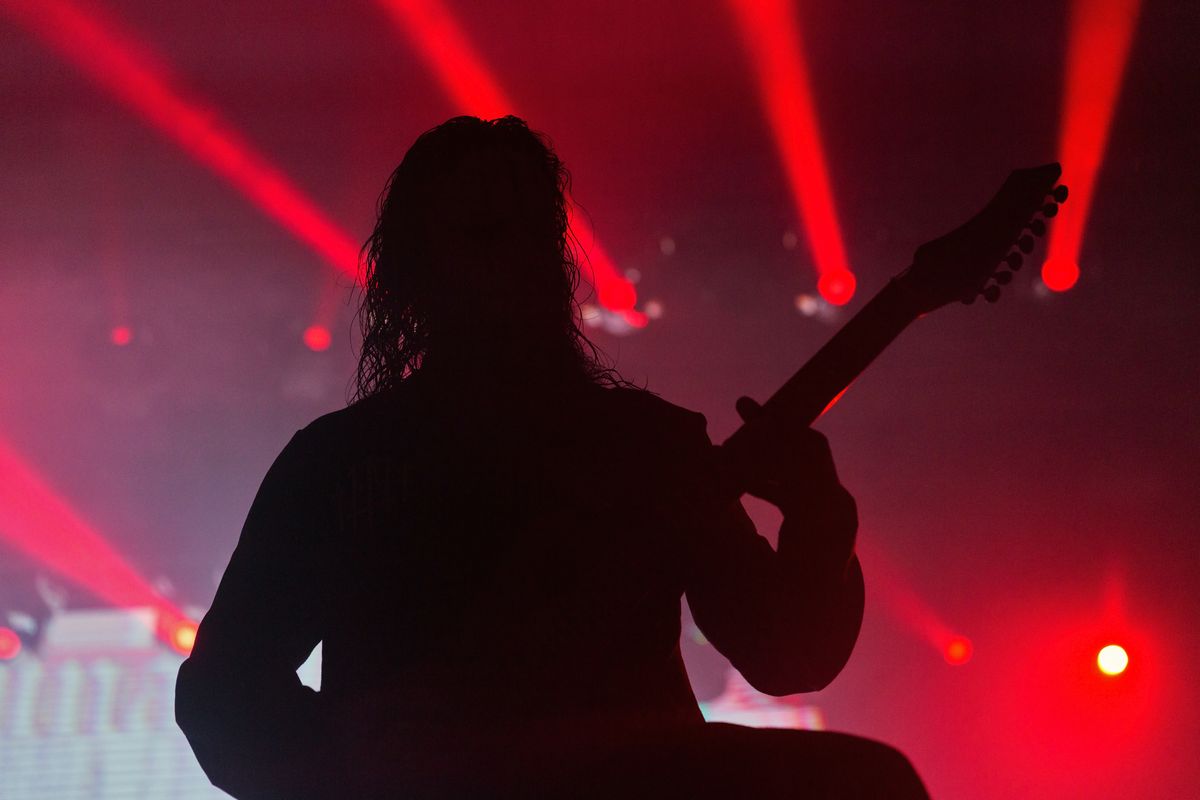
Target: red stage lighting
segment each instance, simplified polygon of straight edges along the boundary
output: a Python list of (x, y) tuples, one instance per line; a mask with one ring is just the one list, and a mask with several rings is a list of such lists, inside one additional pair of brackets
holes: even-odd
[(185, 99), (132, 38), (120, 32), (115, 23), (65, 0), (10, 0), (2, 5), (32, 32), (202, 164), (226, 180), (255, 205), (330, 264), (354, 278), (358, 279), (358, 245), (331, 221), (280, 171), (238, 134), (216, 111)]
[(330, 332), (326, 327), (319, 325), (311, 325), (304, 331), (303, 338), (304, 342), (309, 349), (318, 352), (324, 351), (328, 349), (331, 343), (331, 336)]
[(110, 338), (113, 344), (120, 346), (128, 345), (132, 340), (133, 336), (132, 330), (128, 326), (120, 325), (113, 328), (110, 334)]
[(1100, 649), (1097, 655), (1097, 665), (1100, 671), (1106, 675), (1115, 676), (1124, 672), (1129, 664), (1129, 658), (1125, 649), (1117, 644), (1110, 644)]
[(0, 660), (10, 660), (16, 657), (20, 653), (22, 646), (20, 638), (17, 633), (8, 627), (0, 626)]
[[(457, 21), (439, 0), (379, 0), (381, 5), (420, 54), (455, 105), (467, 113), (489, 119), (516, 112), (515, 107), (487, 66), (474, 49)], [(598, 242), (586, 221), (569, 207), (569, 223), (583, 252), (580, 264), (590, 275), (599, 303), (608, 310), (619, 313), (630, 326), (640, 328), (648, 324), (646, 315), (634, 309), (637, 297), (633, 284), (623, 276)]]
[(818, 289), (825, 300), (834, 305), (845, 305), (855, 292), (855, 280), (850, 271), (833, 200), (799, 32), (792, 5), (784, 0), (729, 0), (755, 70), (762, 99), (819, 275)]
[(1064, 96), (1060, 133), (1059, 152), (1065, 178), (1071, 189), (1071, 202), (1063, 206), (1051, 229), (1046, 261), (1042, 270), (1043, 283), (1053, 291), (1065, 291), (1074, 285), (1079, 274), (1078, 257), (1098, 171), (1103, 157), (1111, 121), (1139, 11), (1140, 0), (1074, 0), (1070, 14)]
[(945, 659), (949, 664), (957, 666), (964, 664), (969, 661), (973, 653), (973, 648), (970, 640), (965, 637), (959, 636), (955, 636), (947, 642), (944, 648), (943, 653)]

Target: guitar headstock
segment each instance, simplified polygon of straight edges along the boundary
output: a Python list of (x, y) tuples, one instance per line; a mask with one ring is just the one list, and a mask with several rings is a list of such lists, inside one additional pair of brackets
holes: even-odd
[(982, 294), (990, 303), (999, 299), (1000, 287), (1012, 281), (1012, 272), (1022, 267), (1023, 255), (1032, 252), (1035, 238), (1046, 234), (1046, 219), (1056, 216), (1059, 204), (1067, 199), (1067, 186), (1057, 184), (1062, 168), (1057, 162), (1036, 167), (1012, 171), (1000, 189), (984, 209), (960, 227), (939, 238), (921, 245), (915, 252), (912, 265), (896, 278), (917, 298), (920, 313), (927, 313), (956, 300), (969, 303)]

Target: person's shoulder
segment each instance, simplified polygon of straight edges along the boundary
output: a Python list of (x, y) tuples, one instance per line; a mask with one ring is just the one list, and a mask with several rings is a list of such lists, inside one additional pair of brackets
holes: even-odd
[(386, 393), (379, 393), (353, 402), (342, 408), (318, 416), (297, 432), (297, 436), (314, 448), (322, 448), (341, 442), (353, 441), (360, 434), (370, 432), (379, 433), (381, 425), (387, 422), (394, 414), (394, 399)]
[(659, 394), (648, 389), (634, 386), (614, 386), (605, 390), (612, 404), (626, 411), (643, 422), (666, 431), (681, 431), (685, 434), (695, 435), (697, 431), (703, 435), (707, 426), (707, 420), (703, 414), (668, 401)]

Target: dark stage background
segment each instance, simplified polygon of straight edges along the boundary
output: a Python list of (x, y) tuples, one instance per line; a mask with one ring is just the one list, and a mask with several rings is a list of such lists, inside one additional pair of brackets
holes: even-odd
[[(1197, 320), (1196, 4), (1149, 0), (1141, 5), (1079, 254), (1080, 280), (1067, 292), (1048, 291), (1030, 265), (996, 304), (954, 305), (913, 325), (817, 425), (830, 437), (843, 482), (858, 496), (869, 607), (858, 649), (828, 690), (800, 699), (826, 727), (883, 739), (905, 751), (938, 797), (1189, 797), (1197, 793), (1198, 517)], [(859, 292), (842, 308), (816, 299), (814, 260), (749, 59), (728, 4), (712, 0), (514, 1), (446, 0), (444, 6), (530, 126), (548, 133), (574, 175), (574, 192), (617, 270), (637, 280), (638, 308), (658, 315), (640, 330), (603, 311), (587, 330), (627, 377), (707, 416), (716, 441), (733, 431), (737, 395), (767, 396), (929, 240), (981, 208), (1010, 169), (1058, 159), (1071, 5), (1039, 2), (806, 2), (795, 6), (834, 203)], [(356, 355), (354, 283), (86, 66), (36, 21), (61, 5), (2, 2), (0, 18), (0, 421), (11, 485), (17, 457), (169, 603), (195, 619), (207, 607), (263, 473), (295, 429), (346, 403)], [(366, 237), (382, 183), (419, 133), (464, 110), (383, 4), (299, 2), (183, 3), (82, 1), (69, 7), (104, 20), (188, 101), (207, 110), (271, 164), (357, 245)], [(72, 569), (69, 540), (54, 538), (58, 561), (36, 548), (21, 494), (0, 511), (0, 608), (27, 647), (0, 667), (0, 775), (25, 775), (12, 797), (36, 797), (46, 752), (30, 742), (68, 735), (27, 709), (54, 694), (32, 677), (39, 642), (54, 615), (112, 605)], [(725, 662), (685, 629), (685, 653), (700, 700), (713, 700), (725, 685)], [(1127, 647), (1130, 669), (1113, 679), (1096, 671), (1095, 651), (1113, 641)], [(971, 658), (953, 666), (941, 651), (946, 631), (970, 638)], [(317, 323), (331, 331), (328, 349), (306, 347), (304, 332)], [(749, 502), (763, 534), (773, 538), (778, 516)], [(97, 736), (84, 725), (72, 742)]]

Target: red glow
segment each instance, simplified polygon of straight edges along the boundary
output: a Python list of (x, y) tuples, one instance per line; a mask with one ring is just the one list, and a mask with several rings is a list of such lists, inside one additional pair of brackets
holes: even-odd
[(824, 299), (831, 304), (838, 306), (846, 304), (853, 296), (856, 286), (856, 278), (851, 272), (843, 270), (822, 273), (818, 281), (818, 290)]
[(1058, 257), (1047, 261), (1043, 264), (1041, 278), (1047, 288), (1057, 292), (1063, 292), (1073, 287), (1077, 281), (1080, 273), (1079, 268), (1074, 260)]
[(285, 175), (251, 147), (216, 111), (184, 99), (146, 51), (110, 21), (64, 0), (8, 0), (2, 6), (51, 47), (210, 170), (222, 177), (286, 230), (337, 269), (358, 279), (358, 245), (345, 233), (332, 223)]
[[(869, 572), (871, 579), (868, 585), (868, 591), (877, 594), (887, 612), (919, 638), (929, 644), (950, 663), (963, 663), (970, 658), (972, 648), (969, 639), (955, 633), (901, 575), (899, 571), (876, 545), (860, 537), (857, 547), (864, 565), (864, 572)], [(957, 662), (951, 660), (951, 653), (963, 659)]]
[(330, 332), (326, 327), (319, 325), (311, 325), (303, 332), (303, 340), (307, 347), (315, 352), (319, 352), (327, 350), (331, 343), (331, 336)]
[(132, 331), (128, 326), (120, 325), (113, 328), (110, 335), (111, 342), (118, 346), (124, 346), (128, 344), (132, 341), (133, 335)]
[(1070, 201), (1063, 205), (1051, 228), (1047, 264), (1043, 269), (1043, 281), (1054, 291), (1065, 291), (1074, 285), (1081, 242), (1109, 132), (1110, 125), (1139, 11), (1140, 0), (1074, 0), (1071, 11), (1059, 148), (1065, 182), (1070, 186)]
[(20, 653), (22, 646), (21, 641), (17, 633), (8, 627), (0, 626), (0, 660), (9, 660), (13, 659)]
[(967, 663), (971, 658), (973, 651), (973, 646), (968, 638), (960, 636), (956, 636), (949, 641), (945, 646), (943, 654), (945, 659), (949, 664), (957, 666)]
[(740, 26), (747, 51), (754, 65), (763, 101), (820, 278), (818, 289), (827, 301), (835, 305), (846, 304), (854, 294), (855, 282), (850, 272), (833, 200), (798, 27), (791, 4), (783, 0), (728, 0)]
[[(378, 0), (382, 6), (422, 57), (454, 104), (466, 113), (489, 119), (515, 112), (515, 106), (476, 51), (454, 17), (439, 0)], [(590, 225), (572, 208), (568, 209), (570, 226), (585, 255), (580, 261), (581, 266), (588, 271), (600, 304), (610, 311), (627, 312), (625, 319), (632, 327), (639, 328), (646, 326), (647, 319), (643, 313), (633, 311), (637, 297), (633, 284), (624, 277), (596, 239)]]
[(101, 599), (117, 607), (152, 607), (171, 619), (186, 618), (172, 603), (163, 597), (127, 563), (98, 532), (68, 505), (55, 490), (4, 442), (0, 440), (0, 535), (13, 547), (35, 558), (47, 567), (91, 591)]

